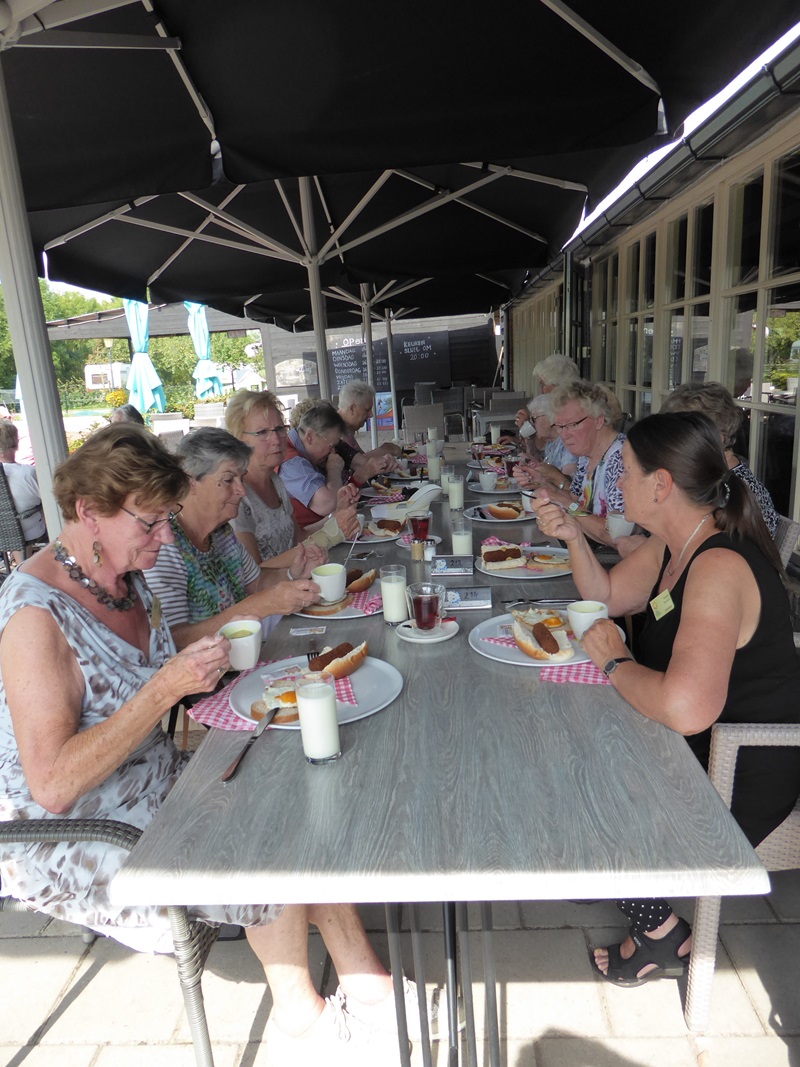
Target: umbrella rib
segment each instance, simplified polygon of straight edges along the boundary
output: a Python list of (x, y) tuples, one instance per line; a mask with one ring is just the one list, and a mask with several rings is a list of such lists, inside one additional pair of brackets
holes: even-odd
[[(148, 278), (148, 286), (150, 286), (182, 255), (185, 250), (191, 246), (193, 240), (203, 232), (207, 226), (209, 226), (213, 220), (213, 216), (209, 215), (198, 225), (191, 237), (187, 238)], [(242, 187), (238, 186), (227, 195), (223, 200), (220, 207), (226, 207), (236, 196), (240, 192)]]
[(541, 235), (517, 224), (506, 218), (495, 213), (464, 198), (458, 197), (456, 202), (496, 222), (520, 233), (534, 240), (547, 245), (548, 243), (547, 239)]
[(542, 175), (513, 168), (500, 168), (495, 164), (485, 164), (478, 162), (468, 162), (461, 165), (474, 169), (487, 170), (503, 169), (509, 176), (538, 183), (549, 185), (566, 190), (586, 193), (589, 189), (585, 184), (551, 176)]
[(647, 88), (661, 97), (659, 86), (643, 66), (628, 56), (598, 31), (560, 0), (538, 0), (545, 6), (574, 29)]
[[(121, 207), (106, 213), (74, 229), (56, 237), (45, 244), (43, 250), (47, 252), (54, 248), (62, 245), (75, 238), (100, 226), (109, 221), (117, 220), (143, 201), (127, 203)], [(142, 198), (144, 202), (156, 198), (152, 197)]]
[(290, 203), (282, 182), (276, 178), (275, 185), (283, 203), (288, 216), (300, 243), (305, 257), (310, 259), (311, 253), (295, 213)]
[[(285, 261), (290, 258), (268, 248), (244, 245), (238, 242), (203, 234), (199, 234), (182, 228), (122, 215), (116, 220), (128, 224), (156, 230), (195, 240), (220, 246), (247, 253)], [(297, 262), (293, 256), (290, 261)]]
[(335, 244), (337, 245), (337, 254), (341, 255), (345, 251), (353, 244), (342, 247), (338, 245), (339, 239), (363, 209), (374, 197), (394, 172), (390, 170), (382, 171), (382, 173), (334, 231), (322, 247), (319, 254), (320, 262), (324, 262), (331, 247)]
[(501, 177), (506, 172), (502, 169), (496, 172), (483, 174), (482, 178), (457, 192), (450, 192), (442, 193), (410, 210), (394, 218), (338, 248), (337, 254), (342, 254), (347, 251), (428, 213), (454, 200), (463, 195), (490, 183)]
[(193, 193), (184, 192), (179, 194), (183, 198), (207, 211), (217, 220), (236, 232), (273, 251), (280, 254), (280, 258), (287, 259), (296, 263), (303, 263), (303, 256), (274, 239), (237, 219), (228, 213), (209, 203)]

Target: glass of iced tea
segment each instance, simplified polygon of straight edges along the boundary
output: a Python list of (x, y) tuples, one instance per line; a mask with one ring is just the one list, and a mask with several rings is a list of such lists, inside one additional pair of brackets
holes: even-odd
[(425, 512), (419, 512), (409, 515), (409, 520), (412, 530), (412, 537), (415, 539), (425, 540), (428, 538), (431, 515), (430, 510)]
[(406, 593), (409, 607), (409, 613), (415, 629), (429, 633), (440, 627), (443, 613), (445, 597), (445, 589), (443, 585), (430, 582), (419, 582), (408, 585)]

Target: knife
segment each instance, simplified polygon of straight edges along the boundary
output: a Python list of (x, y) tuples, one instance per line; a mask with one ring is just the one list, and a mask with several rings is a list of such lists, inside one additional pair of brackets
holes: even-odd
[(220, 780), (224, 784), (229, 784), (235, 777), (248, 751), (263, 732), (272, 720), (279, 709), (275, 707), (270, 709), (260, 721), (243, 746), (241, 750), (234, 760), (221, 777)]

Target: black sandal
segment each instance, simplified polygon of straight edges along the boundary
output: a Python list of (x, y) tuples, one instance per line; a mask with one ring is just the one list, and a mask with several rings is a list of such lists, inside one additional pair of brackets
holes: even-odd
[[(677, 925), (663, 938), (655, 939), (645, 934), (631, 930), (630, 935), (636, 947), (632, 956), (626, 960), (622, 958), (619, 945), (608, 946), (608, 973), (603, 973), (597, 965), (592, 954), (592, 961), (595, 968), (602, 977), (613, 984), (625, 987), (634, 987), (656, 978), (680, 978), (684, 973), (688, 964), (690, 953), (679, 957), (678, 948), (691, 936), (691, 926), (683, 919), (679, 918)], [(649, 964), (655, 967), (639, 978), (639, 972)]]

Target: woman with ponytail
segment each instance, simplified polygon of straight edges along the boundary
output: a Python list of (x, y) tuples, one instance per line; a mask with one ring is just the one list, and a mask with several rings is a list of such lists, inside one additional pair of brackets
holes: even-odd
[[(800, 722), (800, 664), (796, 656), (780, 559), (751, 491), (729, 470), (716, 426), (703, 414), (691, 412), (653, 415), (631, 428), (622, 453), (623, 471), (617, 483), (624, 497), (625, 515), (652, 533), (646, 544), (607, 573), (597, 561), (577, 522), (540, 489), (535, 504), (540, 529), (568, 543), (574, 579), (582, 597), (606, 602), (611, 616), (645, 612), (634, 660), (610, 620), (597, 621), (583, 636), (584, 649), (636, 711), (683, 734), (704, 767), (708, 765), (711, 726), (716, 722)], [(622, 944), (594, 951), (595, 966), (606, 979), (620, 985), (636, 985), (655, 977), (679, 977), (687, 964), (692, 932), (664, 900), (618, 901), (632, 923), (629, 937)], [(737, 763), (732, 812), (751, 843), (756, 846), (790, 813), (800, 792), (800, 754), (797, 749), (744, 748)]]

